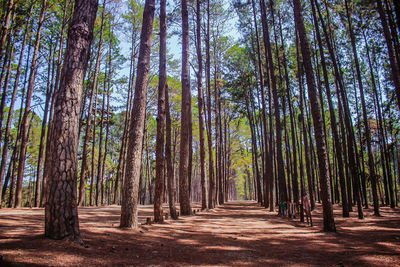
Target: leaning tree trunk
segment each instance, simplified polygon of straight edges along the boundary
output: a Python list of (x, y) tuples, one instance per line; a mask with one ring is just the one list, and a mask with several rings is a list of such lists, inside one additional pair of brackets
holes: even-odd
[(160, 0), (160, 49), (159, 76), (158, 99), (158, 109), (157, 126), (156, 149), (156, 174), (155, 181), (154, 204), (154, 222), (163, 222), (163, 210), (162, 206), (163, 202), (164, 182), (165, 163), (164, 152), (164, 133), (165, 111), (165, 95), (167, 75), (166, 66), (166, 42), (167, 36), (166, 13), (166, 0)]
[(6, 13), (4, 21), (4, 25), (2, 28), (2, 34), (0, 42), (0, 62), (1, 60), (3, 55), (8, 33), (9, 28), (11, 19), (11, 16), (13, 12), (14, 5), (14, 1), (13, 0), (9, 0), (7, 9), (5, 13)]
[[(395, 53), (395, 48), (393, 44), (388, 24), (387, 24), (385, 12), (381, 0), (376, 0), (377, 5), (377, 9), (381, 22), (386, 43), (388, 51), (391, 69), (392, 73), (392, 77), (395, 88), (398, 104), (399, 110), (400, 108), (400, 63), (397, 59)], [(400, 27), (399, 17), (397, 17), (397, 21)], [(398, 12), (398, 4), (397, 4), (396, 8), (396, 12)], [(397, 2), (396, 0), (393, 2)], [(396, 14), (399, 15), (398, 13)]]
[(299, 35), (301, 52), (303, 59), (303, 63), (305, 71), (308, 88), (308, 95), (310, 100), (312, 117), (313, 117), (314, 129), (315, 137), (317, 145), (317, 149), (319, 169), (319, 176), (321, 188), (321, 194), (323, 207), (324, 227), (324, 231), (336, 232), (336, 229), (333, 215), (333, 211), (330, 194), (329, 173), (327, 163), (327, 154), (323, 129), (320, 107), (315, 86), (314, 75), (311, 60), (311, 54), (306, 31), (304, 24), (302, 13), (300, 0), (293, 0), (294, 10), (295, 24)]
[(188, 13), (187, 0), (181, 0), (182, 16), (182, 73), (181, 77), (182, 81), (182, 97), (181, 128), (180, 156), (179, 171), (179, 198), (181, 215), (191, 215), (190, 200), (190, 196), (188, 180), (189, 172), (189, 154), (191, 149), (190, 136), (192, 134), (190, 130), (191, 116), (191, 99), (189, 69), (189, 34)]
[(27, 36), (29, 32), (29, 28), (31, 20), (32, 10), (32, 5), (31, 5), (27, 19), (26, 25), (25, 26), (22, 44), (20, 48), (20, 52), (17, 70), (16, 71), (14, 83), (13, 87), (13, 91), (7, 119), (5, 132), (4, 135), (3, 148), (1, 160), (0, 171), (0, 200), (4, 194), (2, 194), (3, 178), (4, 180), (8, 150), (8, 142), (9, 142), (11, 126), (14, 109), (14, 106), (17, 95), (19, 80), (20, 75), (23, 61)]
[(79, 240), (80, 238), (77, 203), (77, 160), (79, 136), (78, 135), (80, 108), (81, 104), (83, 83), (87, 68), (90, 48), (93, 37), (93, 31), (98, 5), (98, 0), (76, 0), (73, 15), (68, 32), (68, 36), (67, 47), (64, 58), (64, 64), (59, 87), (55, 104), (55, 114), (52, 135), (50, 141), (50, 150), (45, 153), (51, 153), (52, 163), (45, 167), (49, 167), (49, 189), (47, 202), (45, 206), (45, 235), (50, 238), (59, 239), (67, 238), (73, 240)]
[(120, 227), (129, 228), (138, 228), (138, 188), (141, 169), (142, 147), (147, 94), (147, 85), (150, 63), (150, 57), (153, 26), (155, 7), (155, 0), (146, 0), (144, 10), (138, 63), (136, 84), (135, 85), (135, 94), (131, 118), (129, 136), (129, 151), (126, 162), (127, 164), (125, 178), (123, 184), (124, 188), (122, 196), (121, 214)]

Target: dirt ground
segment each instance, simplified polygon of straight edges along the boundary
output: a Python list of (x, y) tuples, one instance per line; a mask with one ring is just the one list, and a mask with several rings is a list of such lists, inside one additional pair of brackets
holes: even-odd
[[(351, 213), (351, 218), (343, 219), (340, 215), (340, 206), (335, 206), (335, 217), (338, 233), (325, 233), (321, 231), (322, 218), (320, 205), (313, 213), (314, 228), (308, 226), (295, 220), (278, 217), (276, 213), (268, 212), (256, 203), (243, 201), (228, 203), (211, 211), (197, 212), (195, 216), (181, 217), (176, 221), (168, 220), (165, 224), (142, 225), (139, 230), (126, 230), (117, 228), (119, 224), (120, 206), (88, 208), (79, 208), (81, 236), (87, 245), (84, 247), (73, 242), (50, 240), (43, 237), (43, 209), (0, 209), (0, 266), (97, 266), (101, 265), (124, 266), (188, 266), (192, 265), (217, 266), (283, 266), (287, 265), (306, 266), (346, 266), (350, 265), (371, 266), (400, 266), (400, 209), (381, 208), (381, 212), (383, 216), (379, 218), (372, 216), (372, 210), (365, 210), (366, 219), (358, 221), (356, 212)], [(139, 213), (141, 223), (152, 215), (152, 206), (142, 206)]]

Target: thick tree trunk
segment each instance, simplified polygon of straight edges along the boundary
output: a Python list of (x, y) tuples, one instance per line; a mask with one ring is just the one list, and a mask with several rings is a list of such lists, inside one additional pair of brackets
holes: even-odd
[(134, 101), (131, 115), (131, 119), (129, 135), (129, 152), (127, 158), (127, 162), (125, 179), (123, 184), (124, 188), (122, 197), (121, 216), (120, 226), (128, 228), (137, 228), (138, 224), (137, 219), (138, 213), (137, 209), (138, 205), (138, 189), (141, 166), (142, 151), (143, 133), (146, 107), (147, 91), (147, 84), (150, 62), (151, 42), (152, 38), (155, 4), (155, 0), (146, 0), (144, 10), (140, 46)]
[(313, 119), (315, 137), (317, 145), (317, 152), (319, 160), (319, 176), (321, 188), (324, 223), (324, 231), (335, 232), (336, 230), (333, 214), (332, 204), (330, 201), (330, 193), (329, 174), (327, 164), (327, 154), (323, 129), (320, 108), (316, 91), (314, 77), (313, 68), (311, 62), (311, 53), (302, 14), (300, 0), (293, 0), (295, 22), (296, 28), (299, 34), (300, 45), (308, 88), (308, 94), (311, 106), (311, 110)]
[(51, 164), (51, 153), (47, 153), (50, 149), (50, 139), (52, 135), (55, 105), (56, 95), (57, 97), (57, 92), (59, 88), (60, 79), (62, 68), (62, 60), (64, 48), (64, 38), (66, 27), (66, 21), (69, 19), (66, 15), (73, 5), (72, 1), (65, 1), (64, 6), (63, 19), (61, 28), (59, 45), (56, 72), (56, 77), (54, 87), (54, 91), (50, 107), (49, 121), (48, 126), (48, 130), (46, 140), (46, 150), (44, 162), (43, 179), (41, 197), (40, 202), (40, 206), (43, 208), (47, 199), (48, 191), (49, 191), (48, 184), (49, 175), (48, 170), (50, 170), (49, 164)]
[(59, 87), (55, 104), (55, 109), (54, 126), (50, 142), (50, 151), (52, 158), (49, 173), (49, 187), (48, 198), (45, 207), (45, 235), (50, 238), (59, 239), (67, 238), (74, 240), (80, 239), (77, 203), (77, 158), (79, 137), (78, 132), (79, 118), (82, 94), (83, 83), (88, 63), (90, 47), (93, 37), (93, 31), (98, 5), (98, 0), (76, 0), (73, 16), (68, 32), (68, 38), (67, 47), (64, 58), (64, 64)]

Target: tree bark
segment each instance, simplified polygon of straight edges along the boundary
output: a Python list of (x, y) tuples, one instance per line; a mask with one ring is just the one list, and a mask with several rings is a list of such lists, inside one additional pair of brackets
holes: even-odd
[(181, 0), (182, 18), (182, 73), (181, 77), (182, 81), (182, 93), (181, 126), (180, 158), (179, 169), (179, 198), (181, 215), (191, 215), (188, 178), (189, 174), (189, 154), (191, 150), (190, 135), (192, 134), (190, 130), (191, 114), (191, 93), (190, 88), (189, 65), (189, 36), (188, 13), (187, 0)]
[(152, 38), (155, 4), (155, 0), (146, 0), (144, 9), (141, 36), (135, 92), (133, 107), (131, 114), (131, 119), (129, 135), (129, 152), (127, 158), (127, 162), (125, 178), (123, 185), (124, 187), (122, 198), (121, 213), (120, 227), (129, 228), (138, 228), (138, 223), (137, 221), (138, 213), (137, 209), (138, 205), (138, 189), (141, 166), (142, 151), (143, 135), (146, 106), (147, 92), (147, 85), (150, 63), (151, 42)]
[(197, 47), (198, 70), (197, 75), (198, 97), (199, 125), (200, 147), (200, 170), (201, 182), (202, 210), (207, 209), (207, 202), (206, 179), (205, 152), (204, 122), (204, 108), (203, 86), (202, 82), (203, 64), (202, 51), (201, 44), (201, 11), (200, 0), (196, 0), (196, 35)]
[(164, 150), (164, 139), (165, 105), (165, 96), (167, 76), (166, 63), (166, 42), (167, 36), (166, 13), (166, 0), (160, 0), (160, 49), (159, 74), (158, 97), (158, 110), (157, 125), (156, 148), (156, 170), (154, 200), (154, 222), (163, 222), (163, 209), (162, 204), (163, 204), (164, 180), (165, 165)]
[(295, 22), (296, 28), (299, 34), (301, 52), (303, 59), (303, 63), (305, 71), (308, 88), (308, 94), (311, 106), (311, 111), (313, 119), (315, 137), (317, 145), (317, 152), (319, 160), (319, 176), (322, 194), (323, 215), (324, 221), (324, 231), (335, 232), (336, 230), (333, 214), (332, 204), (330, 201), (330, 193), (329, 174), (327, 164), (327, 154), (322, 123), (321, 113), (316, 90), (315, 85), (310, 49), (302, 14), (300, 0), (293, 0)]
[(176, 199), (175, 178), (174, 172), (173, 161), (171, 150), (172, 140), (171, 133), (172, 135), (171, 125), (171, 121), (169, 101), (168, 86), (166, 86), (165, 96), (166, 108), (166, 145), (165, 152), (166, 156), (167, 172), (167, 184), (168, 190), (169, 206), (170, 214), (172, 219), (177, 219), (177, 214), (175, 204)]
[(339, 139), (339, 135), (337, 129), (336, 120), (336, 116), (334, 111), (334, 107), (332, 102), (332, 98), (329, 81), (327, 68), (326, 67), (324, 52), (321, 39), (318, 22), (316, 15), (315, 9), (314, 0), (310, 3), (312, 4), (313, 17), (316, 31), (316, 35), (320, 52), (321, 62), (323, 73), (324, 81), (327, 97), (329, 109), (331, 124), (331, 128), (334, 141), (334, 144), (338, 169), (340, 185), (341, 190), (342, 206), (342, 213), (343, 217), (349, 217), (348, 202), (346, 192), (345, 177), (344, 173), (343, 154), (340, 143)]
[(59, 87), (55, 104), (55, 109), (54, 126), (50, 143), (50, 152), (52, 155), (52, 160), (49, 172), (49, 189), (48, 198), (45, 207), (45, 236), (55, 239), (62, 239), (66, 238), (79, 241), (80, 237), (77, 204), (77, 158), (79, 137), (78, 132), (79, 118), (82, 94), (83, 83), (88, 63), (90, 47), (93, 37), (93, 31), (98, 5), (98, 0), (76, 0), (73, 15), (68, 32), (68, 38), (67, 47), (64, 58), (64, 64)]
[(210, 6), (209, 0), (207, 0), (207, 28), (205, 41), (206, 45), (206, 62), (205, 66), (206, 72), (207, 102), (207, 112), (208, 116), (207, 121), (207, 136), (209, 159), (209, 167), (208, 165), (209, 173), (209, 194), (208, 205), (209, 209), (213, 209), (215, 206), (215, 199), (214, 194), (215, 190), (214, 175), (213, 148), (212, 139), (212, 127), (211, 94), (211, 83), (210, 79), (211, 79), (210, 69), (211, 65), (210, 60)]

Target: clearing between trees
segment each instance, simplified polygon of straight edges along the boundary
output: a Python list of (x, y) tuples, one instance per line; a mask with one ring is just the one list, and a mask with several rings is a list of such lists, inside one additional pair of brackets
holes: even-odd
[[(178, 221), (168, 220), (161, 224), (144, 225), (146, 218), (153, 216), (153, 205), (139, 206), (139, 221), (143, 225), (137, 230), (129, 230), (118, 228), (120, 220), (120, 206), (90, 207), (79, 208), (81, 236), (86, 245), (82, 246), (75, 242), (51, 240), (44, 237), (44, 210), (39, 208), (29, 209), (0, 209), (0, 265), (17, 266), (74, 266), (78, 265), (89, 266), (103, 265), (160, 266), (186, 266), (190, 265), (221, 266), (277, 266), (290, 265), (305, 266), (314, 265), (319, 266), (323, 265), (400, 266), (400, 209), (381, 208), (382, 217), (373, 217), (373, 209), (365, 209), (366, 219), (358, 220), (356, 212), (351, 213), (351, 218), (341, 218), (341, 206), (334, 205), (337, 233), (326, 233), (321, 231), (323, 221), (322, 216), (322, 207), (318, 203), (313, 215), (314, 227), (310, 227), (296, 219), (290, 219), (277, 216), (277, 212), (269, 212), (252, 201), (238, 201), (227, 203), (211, 211), (197, 212), (194, 216), (180, 217)], [(195, 203), (193, 208), (198, 210), (201, 204)]]

